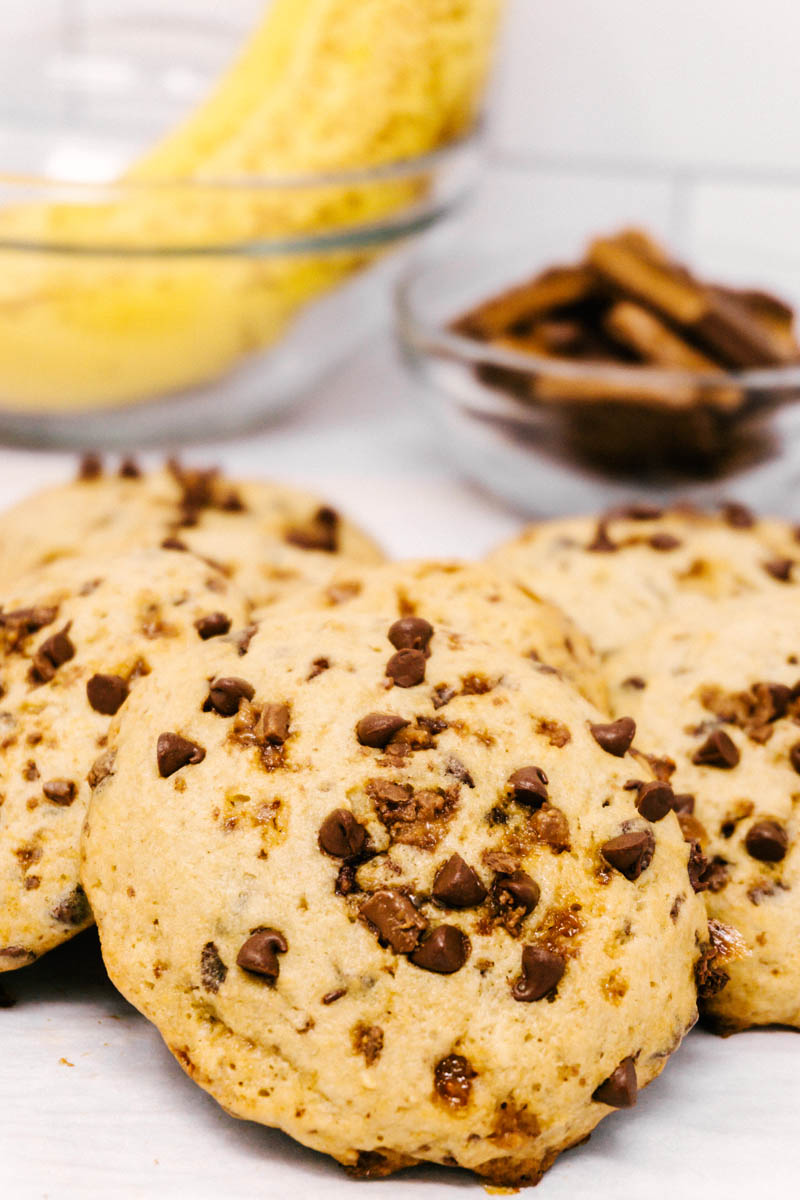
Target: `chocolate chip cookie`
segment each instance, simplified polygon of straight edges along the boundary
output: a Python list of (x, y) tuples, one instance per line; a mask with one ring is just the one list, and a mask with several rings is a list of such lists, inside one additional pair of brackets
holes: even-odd
[(382, 554), (370, 538), (326, 503), (283, 484), (231, 481), (214, 470), (204, 470), (171, 463), (166, 470), (143, 474), (132, 460), (124, 461), (115, 473), (104, 473), (99, 461), (88, 458), (76, 482), (37, 493), (0, 515), (0, 578), (12, 580), (28, 570), (61, 558), (121, 553), (149, 546), (190, 551), (219, 566), (254, 604), (264, 606), (305, 584), (323, 584), (341, 561), (381, 562)]
[(114, 722), (110, 772), (96, 782), (85, 835), (82, 880), (98, 921), (106, 965), (115, 984), (155, 1024), (185, 1071), (231, 1113), (282, 1128), (304, 1144), (331, 1154), (358, 1176), (375, 1177), (420, 1160), (467, 1167), (496, 1184), (530, 1183), (614, 1109), (635, 1104), (637, 1091), (656, 1077), (696, 1017), (695, 971), (706, 963), (710, 942), (690, 851), (670, 805), (642, 804), (627, 783), (633, 776), (659, 783), (632, 748), (633, 722), (605, 718), (549, 667), (429, 620), (422, 610), (390, 621), (339, 607), (334, 612), (266, 622), (244, 648), (210, 641), (138, 687)]
[(155, 550), (109, 559), (71, 559), (42, 568), (4, 591), (0, 605), (0, 742), (0, 972), (22, 967), (91, 923), (91, 910), (78, 878), (80, 833), (92, 782), (109, 769), (107, 731), (113, 716), (123, 710), (138, 686), (177, 647), (198, 647), (241, 627), (247, 608), (221, 573), (191, 555)]
[(778, 521), (758, 519), (742, 505), (729, 504), (716, 516), (688, 507), (669, 510), (640, 503), (598, 517), (574, 517), (534, 524), (489, 555), (490, 566), (507, 571), (521, 584), (561, 607), (589, 636), (601, 657), (638, 638), (680, 606), (686, 597), (722, 598), (746, 593), (789, 594), (800, 581), (800, 545), (791, 529)]
[[(800, 1026), (800, 825), (800, 610), (780, 595), (749, 596), (729, 601), (699, 604), (607, 661), (613, 704), (619, 712), (633, 713), (638, 723), (638, 744), (661, 756), (661, 773), (679, 797), (680, 818), (687, 836), (698, 844), (709, 863), (704, 884), (709, 915), (737, 927), (745, 939), (747, 954), (729, 965), (721, 977), (711, 961), (704, 1006), (725, 1031), (773, 1023)], [(726, 973), (731, 979), (723, 991), (715, 990)]]
[(598, 660), (586, 636), (560, 609), (517, 585), (512, 578), (483, 565), (457, 561), (411, 560), (372, 567), (351, 564), (340, 566), (329, 582), (286, 600), (294, 606), (317, 611), (328, 611), (339, 608), (383, 615), (389, 620), (424, 612), (429, 620), (469, 632), (561, 671), (591, 701), (605, 707), (606, 697)]

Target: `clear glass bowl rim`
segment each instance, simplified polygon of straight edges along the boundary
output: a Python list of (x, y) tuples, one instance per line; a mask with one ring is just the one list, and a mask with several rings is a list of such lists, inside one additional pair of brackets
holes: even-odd
[[(423, 175), (435, 176), (459, 160), (477, 154), (482, 140), (483, 127), (479, 122), (470, 131), (426, 153), (360, 168), (270, 176), (239, 177), (235, 179), (132, 181), (95, 183), (0, 172), (0, 197), (12, 203), (54, 203), (109, 204), (127, 198), (169, 196), (171, 204), (183, 197), (194, 202), (251, 193), (264, 196), (289, 192), (313, 192), (321, 188), (359, 189), (374, 184), (411, 182)], [(463, 199), (468, 188), (462, 181), (445, 197), (435, 192), (419, 202), (390, 212), (379, 218), (331, 228), (213, 244), (157, 243), (141, 247), (118, 243), (80, 243), (0, 237), (0, 252), (71, 255), (80, 257), (163, 258), (289, 255), (379, 246), (424, 230)]]
[[(643, 387), (685, 389), (711, 393), (732, 386), (745, 392), (745, 402), (736, 412), (742, 414), (767, 402), (762, 393), (788, 391), (800, 388), (800, 363), (776, 367), (719, 372), (712, 375), (683, 369), (547, 358), (534, 353), (520, 352), (486, 343), (458, 333), (428, 318), (420, 309), (417, 300), (430, 273), (446, 267), (450, 256), (426, 257), (415, 256), (403, 270), (395, 286), (395, 310), (397, 329), (402, 345), (417, 356), (442, 358), (465, 363), (471, 366), (494, 366), (528, 374), (541, 373), (564, 380), (584, 379), (626, 386), (640, 383)], [(522, 415), (537, 407), (535, 400), (524, 401), (504, 392), (502, 402), (516, 407)]]

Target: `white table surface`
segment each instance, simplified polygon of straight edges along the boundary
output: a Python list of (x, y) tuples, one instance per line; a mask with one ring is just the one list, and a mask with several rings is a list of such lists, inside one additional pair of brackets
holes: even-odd
[[(231, 1119), (181, 1072), (153, 1029), (117, 994), (105, 977), (93, 932), (25, 970), (2, 978), (17, 1004), (0, 1014), (0, 1200), (121, 1200), (189, 1196), (196, 1200), (318, 1200), (445, 1200), (458, 1194), (483, 1195), (480, 1185), (463, 1172), (421, 1167), (378, 1183), (352, 1183), (332, 1161), (298, 1146), (279, 1133)], [(696, 1029), (633, 1110), (607, 1118), (587, 1144), (563, 1157), (540, 1184), (541, 1200), (617, 1200), (621, 1197), (681, 1200), (709, 1195), (725, 1200), (764, 1196), (800, 1198), (800, 1033), (762, 1030), (722, 1040)], [(320, 491), (376, 534), (392, 555), (478, 555), (519, 526), (521, 519), (458, 478), (440, 457), (385, 339), (379, 338), (277, 426), (238, 442), (193, 449), (189, 458), (214, 460), (234, 472), (285, 479)], [(0, 504), (6, 504), (41, 485), (67, 476), (75, 465), (65, 456), (0, 451)]]

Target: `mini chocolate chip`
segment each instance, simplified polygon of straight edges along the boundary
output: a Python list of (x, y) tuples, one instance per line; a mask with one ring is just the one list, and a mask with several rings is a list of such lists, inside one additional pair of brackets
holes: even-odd
[(226, 634), (231, 630), (231, 619), (224, 612), (214, 612), (199, 618), (193, 623), (202, 641)]
[(539, 902), (540, 894), (540, 888), (530, 876), (519, 868), (507, 874), (499, 874), (492, 885), (492, 898), (500, 910), (519, 908), (524, 909), (526, 915), (532, 911)]
[(674, 794), (672, 798), (672, 809), (677, 814), (684, 814), (689, 815), (693, 814), (695, 806), (695, 799), (694, 795), (686, 793)]
[(335, 858), (352, 858), (362, 853), (368, 835), (365, 827), (360, 824), (349, 810), (342, 808), (334, 809), (324, 820), (318, 832), (318, 843), (321, 850)]
[(469, 955), (469, 941), (459, 928), (442, 923), (409, 956), (411, 962), (421, 969), (441, 974), (451, 974), (463, 967)]
[(757, 522), (751, 510), (743, 504), (736, 502), (725, 502), (722, 507), (722, 516), (726, 523), (733, 528), (745, 529), (754, 527)]
[(129, 694), (128, 682), (121, 676), (110, 674), (95, 674), (87, 682), (87, 695), (89, 703), (94, 710), (105, 715), (115, 715)]
[(453, 698), (456, 694), (455, 689), (449, 685), (445, 684), (440, 684), (433, 688), (431, 695), (432, 704), (436, 710), (447, 705)]
[(426, 658), (423, 651), (416, 649), (401, 649), (388, 660), (385, 672), (387, 676), (392, 679), (395, 685), (405, 688), (413, 687), (421, 683), (425, 679)]
[(652, 535), (648, 540), (650, 547), (658, 551), (665, 552), (678, 548), (682, 543), (680, 539), (673, 535), (667, 532), (660, 532)]
[(794, 560), (787, 558), (779, 557), (765, 562), (762, 564), (764, 568), (772, 577), (781, 582), (786, 582), (790, 581), (794, 564)]
[(128, 456), (122, 459), (119, 469), (119, 477), (126, 479), (140, 479), (142, 473), (136, 461), (133, 457)]
[(206, 753), (204, 748), (178, 734), (170, 732), (160, 734), (157, 741), (157, 761), (159, 773), (163, 778), (167, 778), (186, 765), (195, 765), (203, 761)]
[(39, 646), (33, 657), (31, 670), (33, 677), (41, 682), (48, 682), (53, 678), (58, 668), (74, 657), (75, 648), (68, 634), (72, 622), (68, 622), (64, 628), (47, 639)]
[(673, 808), (674, 794), (670, 784), (662, 781), (645, 782), (639, 789), (636, 804), (637, 809), (644, 818), (652, 822), (657, 822), (664, 818)]
[(590, 731), (598, 745), (606, 752), (617, 757), (623, 757), (629, 749), (635, 736), (636, 728), (634, 720), (629, 717), (623, 717), (610, 723), (600, 723), (590, 724)]
[(234, 716), (238, 712), (242, 699), (252, 700), (255, 693), (254, 687), (245, 680), (238, 677), (221, 677), (212, 681), (208, 695), (203, 706), (204, 711), (213, 711), (224, 717)]
[(695, 752), (691, 759), (694, 764), (724, 769), (732, 769), (740, 762), (740, 755), (736, 745), (724, 730), (718, 729), (710, 734), (706, 740)]
[(76, 796), (77, 791), (76, 784), (71, 780), (55, 779), (43, 783), (42, 788), (44, 794), (51, 802), (66, 808), (72, 804)]
[(465, 1107), (469, 1101), (472, 1083), (476, 1073), (467, 1059), (460, 1054), (451, 1054), (437, 1062), (434, 1071), (434, 1087), (437, 1094), (444, 1102), (453, 1107)]
[(160, 544), (162, 549), (180, 552), (188, 552), (188, 547), (186, 543), (176, 536), (172, 535), (163, 539)]
[(322, 998), (322, 1004), (327, 1006), (334, 1003), (345, 996), (348, 990), (344, 988), (339, 988), (325, 994)]
[(651, 863), (655, 845), (653, 834), (647, 829), (623, 834), (606, 842), (601, 847), (601, 853), (606, 862), (630, 881), (636, 880)]
[(620, 547), (609, 537), (607, 524), (607, 520), (601, 518), (596, 526), (593, 538), (585, 547), (588, 552), (597, 553), (609, 553), (617, 551)]
[(374, 893), (361, 905), (360, 914), (376, 931), (381, 942), (387, 943), (398, 953), (410, 953), (417, 945), (421, 934), (427, 927), (427, 921), (418, 912), (407, 896), (398, 891), (386, 889)]
[(539, 766), (527, 766), (518, 769), (509, 777), (507, 785), (516, 801), (532, 808), (538, 809), (548, 798), (547, 785), (549, 781), (545, 772)]
[(474, 780), (470, 772), (460, 759), (451, 754), (446, 760), (445, 765), (445, 773), (453, 777), (471, 789), (475, 787)]
[(800, 775), (800, 740), (792, 745), (789, 751), (789, 757), (791, 765), (796, 772)]
[(512, 995), (515, 1000), (522, 1002), (532, 1002), (541, 999), (555, 988), (563, 976), (566, 966), (566, 961), (563, 956), (539, 946), (525, 945), (522, 951), (522, 973), (512, 986)]
[(79, 885), (54, 907), (50, 915), (59, 922), (75, 927), (83, 924), (91, 918), (91, 911), (88, 900), (82, 887)]
[(745, 836), (745, 846), (748, 853), (751, 857), (764, 862), (779, 862), (785, 857), (788, 847), (788, 836), (784, 827), (778, 822), (771, 820), (762, 820), (752, 825)]
[(395, 734), (410, 724), (408, 720), (394, 714), (372, 712), (360, 719), (356, 726), (356, 736), (361, 745), (374, 748), (385, 748)]
[(630, 1108), (636, 1104), (638, 1090), (634, 1060), (630, 1055), (622, 1060), (614, 1072), (596, 1088), (592, 1095), (592, 1100), (614, 1108)]
[(316, 678), (330, 668), (330, 663), (328, 659), (324, 657), (319, 657), (313, 661), (306, 679), (310, 681)]
[(689, 879), (694, 892), (698, 893), (709, 889), (720, 890), (712, 886), (715, 879), (718, 875), (713, 864), (704, 855), (699, 841), (695, 839), (688, 839), (690, 852), (687, 868)]
[(647, 686), (644, 678), (637, 675), (627, 677), (627, 678), (622, 681), (622, 687), (638, 690), (644, 690)]
[(266, 927), (255, 930), (239, 950), (236, 961), (240, 968), (250, 973), (265, 977), (271, 982), (277, 981), (280, 965), (276, 956), (287, 952), (288, 944), (284, 936), (273, 928)]
[(87, 452), (82, 457), (79, 464), (78, 477), (79, 481), (93, 481), (98, 479), (102, 476), (103, 470), (102, 460), (98, 454), (94, 452)]
[(437, 870), (433, 883), (432, 894), (434, 899), (443, 906), (457, 909), (474, 907), (482, 903), (487, 895), (487, 891), (475, 870), (467, 864), (459, 854), (455, 853)]
[(205, 990), (215, 994), (219, 991), (220, 986), (224, 983), (228, 973), (228, 969), (221, 957), (214, 941), (209, 941), (202, 947), (200, 965), (200, 973), (201, 983)]
[(392, 645), (398, 650), (410, 649), (427, 651), (429, 644), (434, 632), (433, 626), (424, 618), (409, 616), (395, 621), (390, 628), (387, 636)]
[(303, 550), (316, 550), (328, 553), (335, 553), (338, 547), (338, 539), (339, 515), (331, 507), (323, 506), (316, 511), (307, 525), (288, 529), (285, 535), (286, 542)]
[(256, 735), (259, 741), (274, 746), (282, 746), (288, 738), (290, 723), (290, 712), (288, 704), (282, 703), (268, 703), (263, 706), (256, 728)]

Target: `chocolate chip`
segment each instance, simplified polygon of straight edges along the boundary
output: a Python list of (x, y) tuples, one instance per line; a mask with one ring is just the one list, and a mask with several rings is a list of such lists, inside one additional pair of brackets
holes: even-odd
[(695, 893), (711, 889), (714, 869), (702, 851), (699, 841), (695, 839), (689, 839), (690, 854), (687, 869), (690, 883)]
[(754, 527), (757, 522), (751, 510), (743, 504), (735, 502), (728, 502), (722, 505), (722, 516), (726, 523), (733, 528), (744, 529)]
[(745, 846), (748, 853), (751, 857), (764, 862), (779, 862), (785, 857), (788, 847), (788, 836), (784, 827), (776, 821), (770, 820), (762, 820), (752, 825), (745, 836)]
[(445, 706), (452, 700), (456, 693), (455, 689), (449, 685), (445, 684), (440, 684), (432, 689), (431, 699), (434, 709), (438, 709)]
[(128, 456), (122, 459), (119, 469), (119, 477), (126, 479), (139, 479), (142, 473), (137, 463), (134, 458)]
[(451, 1054), (437, 1062), (434, 1071), (434, 1089), (439, 1098), (452, 1107), (458, 1108), (466, 1106), (470, 1098), (472, 1080), (476, 1077), (476, 1073), (467, 1059), (463, 1055)]
[(290, 713), (289, 706), (284, 703), (266, 703), (263, 707), (256, 728), (256, 736), (259, 742), (274, 746), (282, 746), (288, 738), (290, 723)]
[(800, 740), (792, 745), (789, 751), (789, 757), (791, 765), (796, 772), (800, 775)]
[(94, 710), (105, 715), (115, 715), (129, 694), (128, 682), (121, 676), (110, 674), (95, 674), (87, 681), (87, 695), (89, 703)]
[(228, 968), (219, 955), (218, 949), (214, 942), (210, 941), (204, 945), (201, 952), (200, 971), (201, 983), (205, 990), (215, 994), (219, 991), (220, 986), (224, 983), (228, 972)]
[(425, 679), (426, 658), (423, 651), (416, 649), (401, 649), (388, 660), (385, 672), (387, 676), (392, 679), (395, 685), (405, 688), (413, 687), (421, 683)]
[(338, 532), (340, 519), (338, 513), (327, 505), (318, 509), (307, 525), (294, 527), (286, 532), (285, 537), (286, 542), (305, 550), (316, 550), (328, 553), (335, 553), (338, 547)]
[(601, 853), (606, 862), (630, 881), (636, 880), (651, 863), (655, 846), (653, 834), (647, 829), (623, 834), (604, 843), (601, 848)]
[(274, 928), (264, 927), (252, 932), (239, 951), (236, 960), (238, 966), (245, 971), (262, 976), (274, 983), (278, 979), (280, 965), (276, 956), (287, 952), (288, 946), (286, 938)]
[(512, 986), (512, 995), (515, 1000), (522, 1002), (531, 1002), (539, 1000), (552, 991), (560, 981), (566, 968), (566, 960), (559, 954), (539, 946), (525, 945), (522, 951), (522, 973)]
[(538, 766), (527, 766), (518, 769), (509, 777), (507, 785), (516, 801), (530, 808), (539, 808), (548, 798), (547, 785), (549, 781), (547, 774)]
[(695, 797), (691, 794), (685, 793), (683, 794), (674, 794), (672, 798), (672, 809), (677, 814), (684, 814), (689, 815), (693, 814), (695, 806)]
[(319, 657), (313, 661), (306, 679), (310, 681), (317, 677), (330, 668), (330, 663), (328, 659), (324, 657)]
[(321, 850), (331, 856), (338, 858), (349, 858), (357, 856), (362, 852), (367, 839), (367, 831), (355, 818), (349, 810), (342, 808), (334, 809), (324, 820), (318, 832), (318, 843)]
[(487, 895), (487, 891), (475, 870), (467, 864), (459, 854), (455, 853), (437, 870), (433, 883), (432, 894), (434, 899), (443, 906), (457, 909), (474, 907), (482, 903)]
[(214, 612), (199, 618), (193, 623), (202, 641), (226, 634), (231, 630), (231, 619), (224, 612)]
[(322, 998), (322, 1004), (328, 1006), (334, 1003), (338, 1000), (344, 997), (347, 993), (347, 989), (343, 988), (339, 988), (325, 994)]
[(608, 553), (617, 551), (619, 547), (608, 535), (607, 520), (601, 519), (597, 524), (593, 538), (585, 547), (588, 552), (597, 553)]
[(523, 909), (525, 915), (531, 912), (539, 902), (540, 894), (540, 888), (530, 876), (523, 870), (519, 869), (507, 874), (498, 875), (492, 885), (492, 897), (495, 904), (501, 911), (509, 909)]
[(70, 926), (76, 927), (89, 921), (91, 917), (91, 910), (88, 900), (82, 887), (79, 885), (57, 904), (51, 912), (51, 916), (57, 921)]
[(453, 777), (470, 789), (475, 787), (474, 780), (470, 772), (460, 759), (453, 755), (449, 755), (445, 762), (445, 773)]
[(93, 763), (86, 777), (88, 784), (93, 790), (99, 787), (113, 772), (114, 765), (116, 754), (115, 750), (105, 750)]
[(0, 613), (0, 627), (12, 632), (15, 636), (15, 644), (19, 642), (24, 636), (33, 633), (50, 624), (55, 620), (58, 610), (55, 606), (40, 605), (16, 610), (5, 613)]
[(764, 570), (769, 573), (772, 577), (781, 582), (786, 582), (790, 581), (794, 564), (793, 559), (779, 557), (762, 563)]
[(238, 652), (239, 656), (244, 656), (248, 651), (250, 643), (257, 630), (257, 625), (252, 624), (225, 636), (225, 640), (235, 646)]
[(610, 723), (605, 724), (601, 723), (590, 724), (590, 730), (597, 744), (606, 752), (617, 757), (622, 757), (626, 754), (632, 743), (636, 732), (636, 726), (634, 720), (629, 717), (623, 717)]
[(705, 741), (695, 752), (691, 759), (694, 764), (724, 769), (732, 769), (740, 762), (740, 755), (736, 745), (724, 730), (719, 729), (712, 732)]
[(43, 783), (42, 788), (44, 794), (51, 802), (66, 808), (72, 804), (76, 796), (77, 791), (76, 784), (71, 780), (55, 779)]
[(360, 719), (356, 727), (356, 736), (361, 745), (374, 748), (385, 748), (395, 734), (410, 724), (408, 720), (394, 714), (372, 712)]
[(398, 650), (413, 649), (427, 652), (429, 644), (434, 632), (433, 626), (423, 618), (410, 616), (401, 618), (392, 624), (387, 635), (390, 642)]
[(398, 953), (410, 953), (417, 945), (421, 934), (427, 927), (427, 922), (418, 912), (407, 896), (398, 891), (386, 889), (374, 893), (361, 905), (360, 914), (376, 931), (381, 943), (387, 943)]
[(167, 778), (186, 765), (195, 765), (203, 761), (206, 752), (204, 748), (176, 733), (169, 732), (160, 734), (157, 741), (157, 761), (159, 773), (163, 778)]
[(32, 662), (31, 672), (35, 679), (41, 682), (48, 682), (54, 677), (58, 668), (74, 657), (75, 648), (68, 634), (72, 622), (68, 622), (62, 629), (44, 641), (35, 652)]
[(622, 687), (638, 690), (644, 690), (647, 686), (644, 678), (640, 676), (636, 675), (634, 676), (630, 676), (622, 681)]
[(411, 962), (421, 969), (441, 974), (451, 974), (462, 968), (469, 955), (469, 941), (459, 928), (444, 924), (438, 926), (430, 935), (409, 957)]
[(672, 788), (669, 783), (658, 781), (646, 782), (639, 788), (636, 802), (636, 806), (641, 815), (649, 821), (654, 822), (660, 821), (673, 809), (674, 795)]
[(234, 716), (238, 712), (242, 699), (252, 700), (255, 693), (254, 687), (245, 680), (238, 677), (220, 677), (211, 683), (208, 695), (203, 705), (204, 711), (213, 711), (224, 717)]
[(651, 536), (648, 540), (648, 544), (652, 549), (663, 552), (667, 552), (677, 548), (682, 544), (681, 540), (675, 536), (667, 532), (659, 532)]
[(622, 1060), (614, 1072), (596, 1088), (592, 1095), (592, 1100), (614, 1108), (630, 1108), (636, 1104), (638, 1090), (634, 1060), (630, 1055)]
[(102, 476), (103, 470), (102, 460), (98, 454), (94, 452), (87, 452), (82, 457), (79, 464), (78, 473), (78, 479), (81, 481), (93, 481), (98, 479)]
[(161, 548), (165, 550), (170, 550), (180, 552), (187, 552), (189, 548), (186, 543), (176, 536), (170, 535), (162, 540), (160, 544)]

